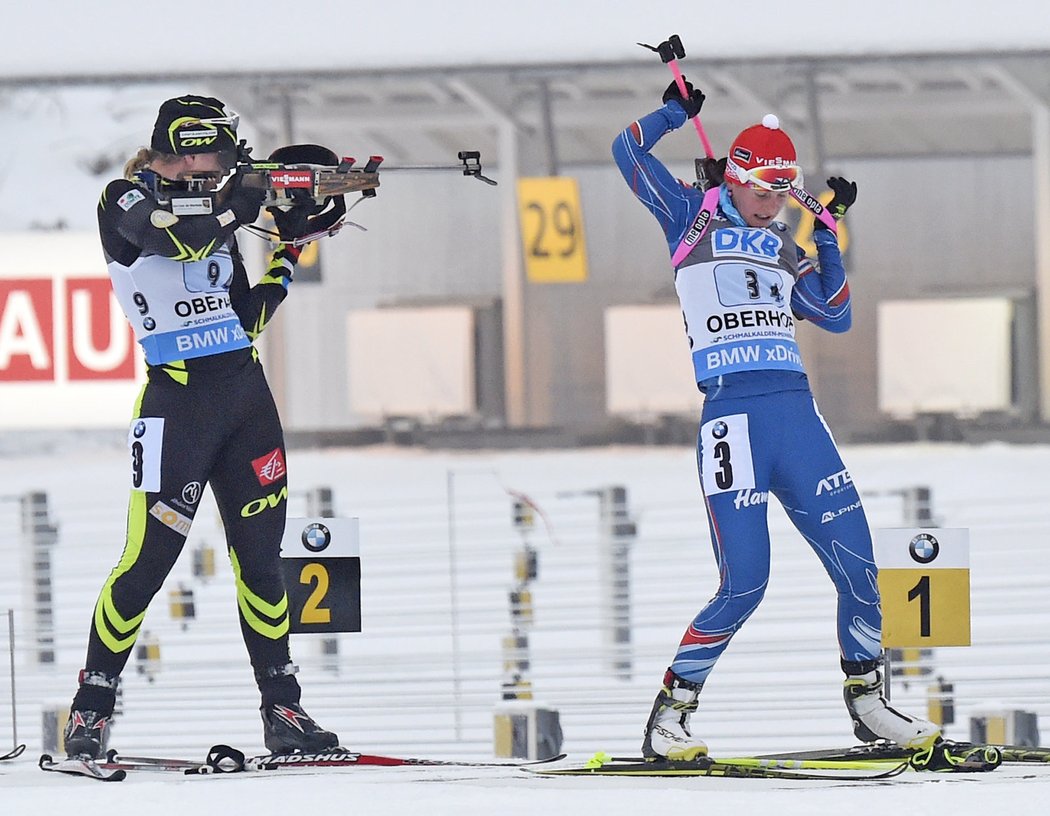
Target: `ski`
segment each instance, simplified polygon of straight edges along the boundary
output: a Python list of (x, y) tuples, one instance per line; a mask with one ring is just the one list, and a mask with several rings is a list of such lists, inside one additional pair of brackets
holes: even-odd
[(13, 748), (5, 754), (0, 756), (0, 761), (2, 761), (16, 758), (24, 752), (26, 747), (23, 743)]
[(57, 761), (47, 754), (43, 754), (40, 758), (38, 764), (41, 770), (81, 776), (98, 781), (109, 782), (120, 782), (126, 777), (126, 771), (118, 768), (113, 769), (89, 759), (80, 759), (70, 758)]
[(366, 767), (448, 767), (515, 768), (558, 761), (565, 758), (564, 754), (541, 760), (525, 761), (486, 761), (446, 760), (358, 753), (341, 748), (323, 752), (305, 753), (277, 753), (246, 757), (242, 752), (225, 745), (216, 745), (210, 749), (206, 759), (202, 761), (156, 757), (123, 755), (114, 750), (108, 752), (106, 762), (96, 763), (99, 768), (109, 770), (133, 770), (172, 771), (192, 775), (216, 774), (237, 772), (278, 771), (283, 769), (308, 768), (312, 769)]
[(688, 762), (648, 759), (640, 757), (615, 757), (599, 752), (585, 763), (565, 766), (545, 767), (523, 766), (522, 771), (544, 776), (590, 776), (594, 775), (652, 777), (721, 777), (796, 780), (846, 781), (853, 782), (888, 779), (903, 773), (909, 766), (907, 761), (866, 760), (858, 761), (834, 761), (747, 757), (720, 759), (704, 757)]
[(1004, 752), (999, 746), (956, 742), (943, 740), (925, 749), (910, 749), (885, 741), (839, 749), (815, 750), (762, 755), (758, 758), (767, 760), (780, 759), (806, 761), (859, 761), (882, 760), (907, 762), (913, 770), (943, 772), (992, 772), (1006, 760)]
[(1003, 763), (1050, 763), (1050, 747), (1010, 745), (999, 745), (995, 744), (985, 745), (974, 743), (956, 743), (962, 747), (969, 746), (974, 748), (991, 747), (998, 749), (1001, 754)]
[(325, 752), (309, 753), (289, 753), (254, 756), (246, 758), (244, 764), (245, 770), (261, 770), (265, 771), (299, 767), (330, 768), (369, 766), (395, 767), (399, 766), (432, 767), (515, 768), (551, 763), (565, 758), (564, 754), (541, 760), (523, 761), (488, 761), (446, 760), (365, 754), (339, 749)]

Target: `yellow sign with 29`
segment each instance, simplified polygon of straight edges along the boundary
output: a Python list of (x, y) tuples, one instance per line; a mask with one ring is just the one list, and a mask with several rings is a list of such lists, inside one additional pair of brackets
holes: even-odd
[(573, 283), (586, 282), (588, 273), (585, 242), (577, 179), (568, 177), (519, 178), (518, 185), (519, 217), (526, 264), (527, 279), (533, 283)]

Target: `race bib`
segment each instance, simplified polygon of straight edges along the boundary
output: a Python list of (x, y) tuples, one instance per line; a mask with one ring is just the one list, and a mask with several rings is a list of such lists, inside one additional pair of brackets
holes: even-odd
[(131, 461), (131, 489), (146, 492), (160, 492), (160, 483), (164, 422), (163, 418), (154, 417), (134, 419), (127, 439)]
[(755, 479), (748, 427), (748, 414), (734, 414), (710, 420), (701, 426), (700, 439), (702, 488), (706, 496), (732, 491), (751, 489), (755, 488)]

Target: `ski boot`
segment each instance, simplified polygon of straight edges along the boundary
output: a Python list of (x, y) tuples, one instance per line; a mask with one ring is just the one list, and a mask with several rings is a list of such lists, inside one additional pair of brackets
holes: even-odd
[(847, 676), (844, 682), (844, 700), (853, 722), (855, 737), (865, 742), (888, 740), (906, 748), (923, 749), (931, 747), (941, 739), (941, 732), (938, 726), (928, 721), (903, 714), (890, 706), (883, 695), (883, 677), (880, 669), (881, 661), (875, 660), (854, 662), (842, 660), (842, 667)]
[(68, 758), (98, 760), (105, 755), (108, 742), (110, 720), (111, 716), (97, 711), (72, 709), (63, 732), (63, 739)]
[(656, 698), (646, 727), (642, 750), (643, 757), (651, 760), (692, 761), (707, 754), (708, 750), (705, 743), (691, 734), (689, 728), (689, 716), (698, 709), (697, 701), (703, 683), (693, 683), (678, 676), (669, 668), (664, 677), (664, 684)]
[(63, 731), (63, 743), (69, 758), (98, 760), (105, 755), (115, 702), (118, 677), (84, 669), (79, 673), (79, 687), (72, 704), (68, 720)]
[(330, 750), (339, 747), (339, 738), (333, 733), (322, 729), (303, 709), (298, 703), (264, 705), (260, 710), (263, 722), (264, 742), (267, 750), (274, 754), (292, 753), (296, 752), (313, 753)]

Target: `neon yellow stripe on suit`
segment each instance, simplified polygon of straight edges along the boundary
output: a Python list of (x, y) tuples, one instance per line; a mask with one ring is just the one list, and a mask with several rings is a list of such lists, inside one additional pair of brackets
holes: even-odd
[(260, 313), (251, 330), (246, 331), (249, 337), (253, 342), (261, 334), (268, 322), (266, 307), (264, 303), (260, 308)]
[[(129, 507), (127, 541), (121, 559), (108, 578), (96, 603), (94, 619), (96, 631), (102, 642), (114, 653), (121, 653), (131, 648), (137, 638), (139, 627), (146, 614), (145, 610), (130, 619), (125, 619), (115, 607), (112, 597), (113, 583), (135, 564), (140, 554), (148, 515), (146, 509), (146, 494), (141, 491), (132, 491)], [(124, 636), (118, 638), (114, 631)]]
[(172, 361), (163, 364), (163, 369), (168, 376), (181, 385), (186, 385), (188, 382), (188, 372), (186, 369), (186, 362), (181, 360), (176, 361)]
[(148, 382), (144, 382), (140, 389), (134, 404), (133, 413), (133, 419), (138, 419), (141, 415), (141, 408)]
[(170, 228), (165, 230), (169, 236), (174, 245), (179, 251), (177, 255), (169, 256), (172, 260), (179, 261), (196, 261), (201, 260), (210, 254), (216, 243), (216, 239), (211, 240), (207, 245), (198, 250), (194, 250), (180, 241), (171, 231)]
[[(243, 581), (240, 564), (235, 552), (231, 547), (229, 551), (237, 588), (238, 605), (244, 619), (252, 629), (259, 634), (272, 640), (276, 640), (288, 634), (290, 628), (287, 595), (283, 593), (280, 600), (275, 604), (270, 604), (249, 589)], [(275, 624), (271, 624), (259, 618), (256, 609), (270, 618), (279, 621)]]

